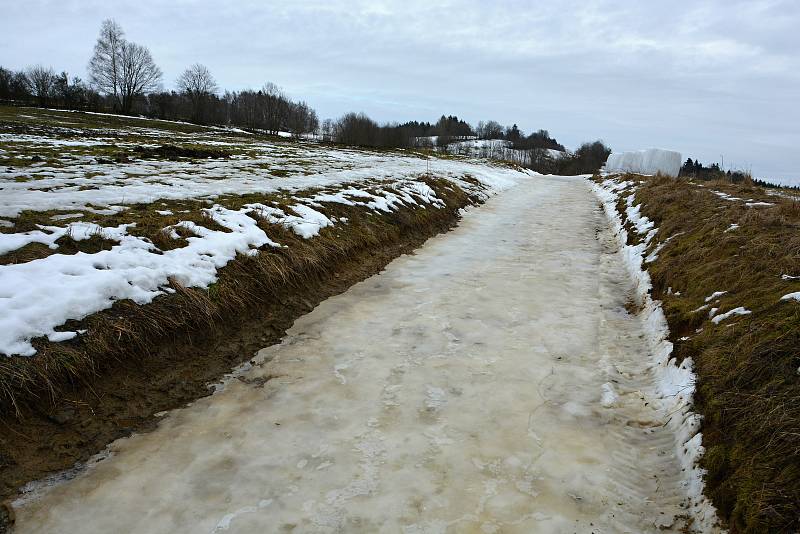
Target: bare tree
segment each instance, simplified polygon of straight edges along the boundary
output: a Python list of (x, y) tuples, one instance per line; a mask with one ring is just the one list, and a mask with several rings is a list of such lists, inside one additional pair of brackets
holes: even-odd
[(156, 89), (160, 83), (162, 75), (160, 69), (156, 66), (148, 49), (140, 45), (126, 40), (122, 29), (112, 18), (102, 22), (100, 34), (96, 43), (93, 56), (90, 61), (89, 68), (91, 83), (101, 92), (113, 97), (114, 109), (128, 114), (131, 110), (135, 98), (144, 92)]
[(94, 48), (94, 53), (89, 63), (90, 82), (99, 92), (113, 96), (113, 106), (115, 111), (119, 109), (122, 104), (119, 92), (121, 76), (120, 56), (124, 42), (124, 33), (121, 27), (112, 19), (107, 19), (102, 22), (100, 33)]
[(319, 127), (319, 121), (316, 112), (306, 103), (302, 101), (297, 103), (290, 103), (288, 117), (288, 128), (294, 137), (300, 137), (304, 134), (309, 133), (315, 133)]
[(119, 91), (121, 99), (121, 108), (123, 113), (130, 114), (135, 98), (148, 91), (156, 90), (160, 85), (162, 73), (159, 67), (155, 64), (149, 51), (146, 47), (124, 40), (121, 46), (119, 59), (120, 67)]
[(274, 135), (278, 135), (282, 128), (287, 127), (289, 112), (289, 100), (280, 87), (272, 82), (265, 83), (260, 92), (263, 103), (263, 108), (266, 130)]
[(33, 96), (37, 97), (40, 106), (45, 107), (53, 93), (56, 80), (56, 75), (52, 68), (46, 68), (40, 65), (36, 65), (27, 69), (26, 75), (29, 86), (29, 90)]
[(202, 64), (196, 63), (185, 70), (178, 79), (177, 84), (178, 89), (188, 97), (192, 105), (192, 121), (199, 123), (205, 123), (206, 117), (206, 110), (208, 102), (212, 96), (218, 91), (218, 87), (210, 71)]
[(327, 118), (323, 121), (321, 129), (322, 137), (322, 142), (329, 142), (333, 141), (334, 129), (334, 125), (332, 119)]
[(320, 124), (318, 116), (315, 110), (309, 107), (305, 125), (306, 133), (309, 133), (317, 135), (319, 134)]
[(498, 122), (490, 120), (482, 123), (482, 128), (479, 122), (479, 128), (481, 128), (482, 132), (481, 138), (486, 139), (502, 139), (504, 134), (504, 128)]

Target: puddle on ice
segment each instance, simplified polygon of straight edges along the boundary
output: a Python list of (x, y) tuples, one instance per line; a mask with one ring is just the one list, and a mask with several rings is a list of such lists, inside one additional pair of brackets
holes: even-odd
[(431, 240), (414, 255), (401, 257), (380, 274), (327, 301), (295, 324), (284, 344), (262, 350), (253, 364), (213, 395), (164, 417), (157, 431), (112, 443), (113, 457), (18, 509), (18, 532), (94, 533), (120, 531), (150, 533), (199, 532), (475, 532), (479, 533), (644, 532), (681, 531), (685, 501), (673, 436), (657, 423), (663, 420), (647, 371), (647, 352), (639, 320), (623, 312), (629, 287), (619, 256), (605, 253), (594, 232), (606, 223), (588, 186), (579, 179), (532, 178), (466, 215), (460, 228)]

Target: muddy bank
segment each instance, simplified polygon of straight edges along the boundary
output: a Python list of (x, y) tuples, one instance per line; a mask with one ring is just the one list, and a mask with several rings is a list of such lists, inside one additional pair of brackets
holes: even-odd
[(72, 358), (82, 368), (49, 387), (20, 391), (18, 406), (5, 405), (0, 420), (0, 497), (7, 498), (17, 494), (18, 487), (86, 460), (116, 438), (152, 428), (157, 420), (153, 414), (183, 405), (210, 393), (208, 383), (216, 381), (233, 366), (250, 358), (257, 349), (278, 342), (295, 320), (323, 300), (382, 270), (393, 258), (412, 251), (430, 237), (451, 228), (457, 221), (459, 208), (477, 201), (447, 182), (432, 179), (428, 182), (447, 206), (441, 209), (407, 208), (381, 216), (353, 206), (336, 206), (337, 216), (349, 218), (349, 225), (324, 230), (319, 236), (307, 241), (277, 227), (269, 230), (289, 246), (284, 249), (234, 261), (220, 271), (219, 282), (207, 292), (174, 286), (177, 292), (143, 307), (124, 302), (85, 321), (97, 334), (57, 353), (43, 345), (35, 359), (40, 366), (47, 357)]

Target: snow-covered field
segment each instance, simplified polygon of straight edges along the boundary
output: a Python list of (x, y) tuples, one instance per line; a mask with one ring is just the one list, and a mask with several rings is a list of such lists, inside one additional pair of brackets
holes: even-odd
[(499, 139), (471, 139), (473, 140), (458, 141), (448, 144), (447, 149), (448, 153), (491, 159), (501, 159), (511, 161), (528, 161), (532, 156), (532, 152), (540, 153), (545, 156), (554, 159), (560, 158), (568, 153), (552, 149), (539, 149), (535, 150), (527, 149), (514, 149), (511, 141)]
[[(206, 287), (216, 280), (216, 271), (240, 254), (257, 254), (259, 249), (281, 247), (257, 223), (259, 219), (284, 226), (309, 239), (323, 228), (348, 222), (325, 215), (326, 204), (359, 205), (381, 214), (407, 204), (436, 208), (444, 205), (423, 179), (426, 172), (447, 179), (464, 190), (484, 197), (513, 185), (524, 173), (475, 161), (429, 159), (409, 153), (380, 153), (349, 149), (334, 149), (311, 143), (267, 141), (237, 130), (189, 127), (157, 121), (130, 120), (121, 125), (101, 123), (86, 125), (85, 114), (39, 112), (34, 122), (0, 131), (0, 260), (36, 244), (52, 248), (53, 253), (29, 260), (0, 263), (0, 355), (34, 355), (31, 339), (45, 335), (52, 341), (68, 340), (82, 334), (80, 330), (58, 329), (66, 322), (111, 307), (115, 301), (128, 298), (142, 305), (167, 292), (171, 277), (189, 287)], [(177, 240), (179, 231), (191, 234), (182, 245), (161, 251), (150, 235), (140, 233), (143, 210), (166, 221), (160, 230)], [(138, 156), (150, 149), (166, 145), (225, 150), (224, 157), (162, 159)], [(111, 243), (109, 250), (60, 254), (59, 241), (66, 237), (78, 243), (95, 237)], [(258, 198), (278, 191), (292, 193), (292, 202), (286, 207)], [(185, 209), (187, 201), (204, 201), (199, 220), (195, 209)], [(246, 194), (250, 202), (230, 202)], [(202, 224), (203, 219), (214, 223), (211, 229)]]

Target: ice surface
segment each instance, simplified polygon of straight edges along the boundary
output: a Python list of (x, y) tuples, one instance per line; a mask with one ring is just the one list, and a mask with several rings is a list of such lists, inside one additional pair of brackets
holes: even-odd
[(660, 174), (677, 177), (682, 163), (682, 155), (678, 152), (660, 149), (649, 149), (645, 150), (617, 153), (612, 153), (607, 160), (605, 167), (606, 172), (629, 172), (650, 175)]
[(609, 382), (607, 382), (602, 385), (602, 389), (601, 404), (604, 407), (609, 408), (615, 405), (619, 401), (619, 397), (616, 392), (613, 385)]
[[(458, 228), (426, 242), (415, 254), (398, 258), (381, 273), (326, 301), (295, 323), (282, 344), (265, 349), (215, 394), (164, 417), (157, 430), (113, 443), (113, 454), (86, 473), (17, 509), (17, 532), (195, 532), (380, 532), (515, 532), (524, 533), (601, 532), (678, 533), (687, 510), (676, 441), (666, 420), (686, 416), (668, 411), (675, 405), (655, 392), (645, 322), (623, 310), (631, 285), (621, 255), (608, 252), (616, 244), (607, 229), (598, 242), (595, 229), (608, 227), (585, 180), (547, 177), (521, 181), (517, 188), (467, 212)], [(250, 379), (271, 377), (258, 388)], [(699, 449), (696, 437), (688, 446)]]

